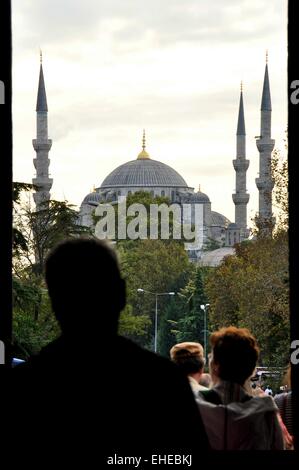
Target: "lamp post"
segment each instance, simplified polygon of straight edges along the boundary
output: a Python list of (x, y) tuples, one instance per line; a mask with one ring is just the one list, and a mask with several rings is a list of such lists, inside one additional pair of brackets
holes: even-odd
[(200, 305), (200, 307), (204, 312), (204, 331), (203, 329), (204, 335), (204, 343), (205, 359), (207, 363), (207, 331), (208, 333), (207, 326), (207, 306), (208, 308), (210, 304), (208, 303), (206, 304)]
[(157, 331), (158, 325), (158, 296), (166, 295), (170, 295), (171, 296), (175, 295), (175, 292), (161, 292), (163, 293), (152, 292), (138, 287), (137, 292), (143, 293), (147, 293), (150, 294), (155, 295), (155, 322), (154, 341), (154, 351), (156, 354), (157, 350), (157, 337), (158, 329)]

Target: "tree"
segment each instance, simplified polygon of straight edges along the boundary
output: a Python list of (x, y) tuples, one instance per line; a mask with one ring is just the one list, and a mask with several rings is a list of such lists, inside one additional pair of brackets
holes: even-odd
[(18, 252), (15, 253), (14, 262), (14, 266), (15, 272), (18, 268), (18, 261), (21, 265), (21, 269), (27, 265), (38, 275), (42, 275), (46, 256), (49, 251), (59, 242), (67, 238), (76, 237), (84, 235), (91, 235), (91, 230), (87, 227), (82, 226), (78, 224), (78, 214), (71, 204), (66, 201), (58, 201), (52, 200), (45, 202), (41, 210), (35, 212), (29, 199), (28, 203), (20, 203), (18, 200), (14, 206), (14, 225), (15, 229), (21, 236), (23, 243), (18, 245)]
[[(14, 223), (13, 230), (13, 256), (15, 257), (21, 255), (21, 252), (28, 251), (27, 241), (21, 230), (18, 229)], [(16, 215), (18, 206), (20, 206), (20, 199), (21, 195), (24, 191), (27, 192), (33, 189), (33, 185), (27, 183), (13, 182), (13, 191), (12, 196), (14, 215)]]
[[(288, 230), (288, 222), (289, 216), (288, 209), (289, 205), (288, 196), (288, 161), (286, 155), (277, 150), (273, 152), (271, 164), (272, 166), (272, 176), (275, 182), (274, 190), (273, 194), (274, 198), (273, 204), (277, 211), (276, 230)], [(285, 147), (287, 151), (287, 144)]]
[(13, 346), (15, 356), (27, 359), (30, 355), (35, 354), (44, 346), (60, 335), (60, 329), (52, 311), (49, 298), (46, 289), (37, 284), (31, 279), (19, 279), (13, 276)]
[[(126, 197), (125, 220), (126, 227), (133, 221), (136, 215), (127, 215), (128, 208), (135, 204), (143, 205), (143, 215), (138, 215), (140, 221), (146, 228), (146, 239), (120, 239), (118, 231), (118, 221), (121, 211), (119, 204), (113, 203), (116, 233), (116, 247), (120, 256), (122, 272), (127, 282), (128, 309), (121, 315), (121, 321), (132, 327), (125, 330), (125, 335), (146, 347), (152, 347), (155, 309), (155, 297), (149, 294), (141, 294), (137, 292), (138, 288), (153, 292), (163, 292), (174, 291), (181, 288), (184, 284), (183, 278), (190, 269), (190, 264), (182, 240), (173, 240), (174, 218), (171, 211), (169, 215), (169, 239), (161, 239), (161, 216), (158, 217), (157, 233), (158, 239), (150, 239), (150, 226), (153, 221), (150, 209), (152, 204), (160, 206), (162, 203), (166, 207), (170, 205), (170, 201), (167, 197), (153, 196), (148, 191), (139, 191)], [(170, 301), (162, 295), (159, 299), (159, 326), (163, 321), (165, 307)], [(93, 215), (95, 224), (106, 217), (106, 213), (101, 217)], [(136, 226), (136, 231), (140, 230), (140, 224)], [(134, 328), (138, 324), (140, 328)], [(119, 331), (124, 331), (122, 327)], [(143, 323), (140, 322), (143, 317)]]
[(128, 337), (137, 337), (139, 338), (145, 336), (147, 332), (147, 330), (151, 323), (149, 317), (146, 315), (133, 315), (133, 308), (131, 304), (127, 304), (125, 308), (121, 313), (119, 321), (118, 334)]
[(203, 247), (203, 251), (212, 251), (217, 249), (224, 245), (224, 243), (222, 243), (209, 237), (208, 237)]
[[(145, 293), (138, 293), (137, 289), (141, 288), (146, 291), (155, 292), (169, 292), (179, 290), (185, 283), (192, 269), (192, 266), (184, 249), (182, 244), (175, 241), (149, 240), (137, 240), (118, 244), (118, 250), (120, 257), (122, 272), (127, 284), (127, 300), (132, 309), (132, 314), (138, 317), (142, 315), (150, 319), (150, 324), (147, 329), (147, 334), (142, 337), (138, 337), (134, 335), (129, 335), (130, 338), (138, 342), (144, 346), (151, 347), (154, 331), (155, 296)], [(161, 296), (159, 299), (159, 330), (163, 319), (166, 306), (169, 302), (168, 296)]]
[[(279, 231), (287, 231), (288, 229), (289, 216), (288, 209), (289, 205), (288, 178), (288, 161), (286, 153), (282, 153), (279, 149), (275, 149), (272, 155), (271, 162), (271, 174), (274, 184), (273, 191), (268, 191), (268, 198), (272, 200), (272, 204), (274, 211), (275, 219), (271, 215), (268, 219), (262, 218), (257, 214), (252, 221), (254, 225), (252, 231), (255, 236), (266, 237), (271, 236), (272, 232), (276, 233)], [(285, 139), (285, 150), (287, 151), (288, 147)]]
[(59, 335), (60, 330), (52, 311), (43, 275), (45, 257), (49, 251), (58, 242), (68, 237), (79, 236), (90, 233), (88, 228), (77, 225), (77, 212), (67, 202), (49, 201), (41, 211), (37, 212), (32, 208), (29, 201), (25, 203), (21, 200), (24, 192), (28, 193), (34, 188), (31, 184), (19, 183), (13, 183), (14, 220), (13, 257), (13, 344), (16, 354), (24, 358), (36, 352), (42, 347)]
[[(157, 232), (157, 239), (162, 239), (161, 234), (161, 229), (162, 225), (161, 220), (161, 214), (158, 214), (157, 221), (151, 210), (151, 206), (159, 206), (163, 205), (166, 208), (170, 206), (170, 201), (168, 197), (158, 196), (152, 196), (148, 191), (138, 191), (133, 194), (129, 194), (126, 198), (125, 205), (116, 203), (113, 201), (107, 201), (99, 205), (103, 208), (103, 216), (92, 214), (95, 227), (101, 220), (103, 223), (103, 228), (108, 231), (107, 224), (107, 215), (106, 206), (109, 205), (113, 215), (114, 220), (115, 238), (113, 237), (118, 243), (127, 243), (130, 237), (126, 236), (123, 240), (118, 231), (119, 224), (119, 220), (125, 223), (126, 233), (130, 226), (137, 217), (139, 222), (139, 223), (134, 224), (134, 231), (137, 233), (141, 231), (141, 227), (145, 227), (146, 231), (145, 238), (151, 238), (151, 232), (150, 227), (156, 226)], [(174, 219), (173, 212), (170, 210), (169, 217), (169, 240), (172, 240), (173, 238), (175, 223), (181, 233), (181, 216), (179, 222)], [(133, 215), (127, 215), (129, 207), (130, 208), (137, 204), (142, 207), (142, 213), (138, 211), (137, 207)], [(165, 242), (169, 241), (164, 239)], [(125, 213), (125, 219), (123, 216)]]
[(170, 349), (177, 341), (177, 322), (185, 315), (186, 309), (186, 305), (185, 298), (182, 294), (184, 288), (188, 283), (194, 272), (195, 266), (193, 263), (189, 263), (188, 269), (183, 271), (169, 290), (177, 293), (174, 297), (169, 297), (162, 308), (158, 333), (158, 350), (161, 355), (169, 358), (169, 353)]
[(204, 343), (204, 328), (208, 329), (208, 324), (205, 325), (204, 318), (204, 313), (202, 307), (200, 306), (208, 304), (208, 299), (204, 287), (204, 277), (206, 269), (199, 266), (187, 285), (182, 291), (182, 293), (187, 301), (188, 308), (185, 315), (178, 321), (177, 328), (178, 326), (177, 339), (178, 342), (189, 341)]
[(237, 245), (235, 256), (227, 257), (219, 267), (210, 272), (207, 279), (206, 289), (210, 302), (210, 317), (213, 329), (231, 325), (249, 328), (257, 338), (262, 350), (261, 361), (263, 365), (272, 366), (285, 365), (288, 359), (289, 347), (289, 280), (288, 257), (288, 239), (286, 231), (280, 231), (271, 238), (259, 238), (248, 243)]
[(208, 329), (208, 322), (205, 326), (204, 317), (204, 312), (200, 305), (206, 305), (208, 301), (204, 285), (204, 280), (207, 274), (208, 268), (196, 266), (190, 274), (185, 286), (181, 288), (175, 301), (171, 302), (167, 307), (164, 315), (159, 338), (160, 342), (159, 351), (168, 358), (169, 356), (169, 350), (175, 343), (189, 341), (204, 343), (204, 328)]

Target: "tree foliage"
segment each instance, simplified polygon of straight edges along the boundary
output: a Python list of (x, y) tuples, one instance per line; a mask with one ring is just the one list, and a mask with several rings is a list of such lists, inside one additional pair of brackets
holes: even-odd
[[(187, 307), (185, 315), (178, 321), (177, 326), (178, 330), (176, 336), (178, 342), (189, 341), (204, 343), (204, 328), (208, 329), (208, 321), (204, 321), (204, 309), (208, 309), (208, 298), (205, 291), (204, 284), (204, 277), (207, 271), (208, 270), (199, 266), (184, 289), (182, 289), (181, 293), (184, 297), (186, 301)], [(208, 316), (205, 317), (208, 320)]]
[(60, 329), (52, 311), (49, 298), (46, 289), (38, 283), (39, 279), (35, 278), (27, 279), (19, 279), (13, 276), (13, 302), (14, 306), (13, 315), (13, 345), (15, 355), (24, 359), (28, 358), (31, 354), (35, 354), (44, 346), (57, 337), (60, 333)]
[(36, 212), (30, 203), (30, 199), (26, 202), (22, 201), (22, 193), (28, 193), (33, 189), (33, 185), (22, 183), (13, 183), (14, 228), (13, 249), (13, 344), (16, 354), (24, 358), (36, 352), (42, 347), (59, 335), (60, 329), (54, 317), (43, 276), (45, 258), (49, 251), (60, 241), (68, 237), (85, 235), (89, 233), (89, 229), (77, 225), (77, 212), (65, 201), (49, 201), (40, 212)]
[[(156, 218), (151, 211), (151, 206), (153, 205), (166, 208), (171, 205), (169, 198), (162, 196), (152, 196), (148, 191), (139, 191), (127, 196), (124, 204), (119, 204), (114, 201), (107, 201), (101, 204), (103, 207), (103, 215), (101, 216), (93, 214), (93, 220), (95, 225), (101, 220), (105, 222), (104, 227), (109, 232), (107, 225), (107, 211), (104, 209), (107, 204), (114, 209), (115, 237), (114, 239), (119, 243), (128, 242), (128, 237), (126, 237), (124, 241), (119, 234), (119, 222), (125, 223), (126, 229), (127, 231), (132, 223), (134, 226), (134, 230), (137, 234), (141, 231), (141, 227), (146, 227), (146, 236), (143, 238), (153, 239), (153, 236), (151, 232), (151, 227), (155, 227), (157, 231), (157, 239), (162, 239), (161, 235), (162, 231), (161, 214), (159, 213), (156, 221)], [(179, 217), (179, 221), (176, 220), (172, 211), (170, 209), (168, 222), (169, 231), (169, 239), (164, 239), (165, 242), (174, 239), (174, 228), (177, 227), (181, 234), (182, 241), (184, 234), (181, 233), (181, 217)], [(133, 205), (143, 206), (139, 213), (137, 206), (134, 215), (128, 215), (128, 209), (133, 207)]]
[[(176, 299), (167, 306), (161, 327), (159, 338), (159, 350), (164, 356), (169, 357), (169, 350), (175, 343), (188, 341), (199, 342), (204, 346), (204, 330), (206, 327), (206, 338), (208, 338), (209, 331), (208, 298), (205, 290), (204, 281), (209, 269), (199, 266), (193, 266), (193, 270), (189, 273), (189, 278), (183, 287), (179, 291)], [(201, 306), (206, 306), (206, 325), (204, 319), (205, 313)]]
[(22, 270), (24, 266), (29, 265), (33, 271), (40, 275), (43, 273), (43, 269), (46, 257), (49, 251), (59, 242), (67, 238), (83, 236), (91, 234), (90, 228), (78, 225), (78, 214), (74, 207), (66, 201), (58, 201), (52, 200), (45, 202), (41, 210), (35, 211), (30, 200), (25, 203), (16, 202), (14, 206), (14, 226), (21, 239), (21, 243), (15, 238), (14, 243), (18, 242), (14, 255), (14, 268), (17, 269), (19, 263)]
[(287, 156), (283, 154), (277, 150), (273, 151), (271, 166), (272, 164), (272, 176), (275, 182), (274, 190), (273, 195), (273, 205), (277, 212), (276, 223), (276, 230), (287, 230), (288, 228), (289, 213), (288, 210), (289, 206), (288, 195), (288, 163)]
[[(43, 275), (44, 263), (48, 252), (59, 242), (66, 238), (90, 235), (92, 231), (77, 224), (78, 215), (73, 207), (65, 201), (50, 201), (37, 213), (29, 204), (21, 202), (21, 191), (31, 191), (31, 185), (24, 185), (17, 183), (15, 193), (14, 222), (20, 239), (15, 238), (14, 263), (14, 347), (23, 358), (35, 352), (59, 334), (59, 329), (52, 312)], [(141, 287), (154, 292), (165, 292), (181, 288), (186, 281), (191, 266), (181, 241), (165, 240), (124, 240), (117, 244), (123, 275), (127, 282), (127, 305), (120, 317), (119, 328), (120, 333), (148, 347), (152, 347), (153, 326), (154, 296), (138, 294), (137, 289)], [(148, 192), (129, 196), (128, 203), (141, 202), (147, 207), (152, 203), (170, 203), (166, 198), (153, 198)], [(164, 308), (170, 299), (160, 297), (159, 302), (159, 310), (162, 319)]]
[[(184, 284), (190, 273), (192, 268), (182, 244), (175, 241), (149, 240), (140, 240), (130, 241), (125, 242), (118, 245), (118, 249), (120, 256), (122, 272), (127, 284), (127, 300), (132, 309), (132, 313), (138, 317), (144, 314), (150, 321), (150, 326), (147, 330), (147, 334), (142, 338), (138, 338), (134, 335), (129, 337), (146, 346), (151, 347), (153, 339), (154, 327), (155, 296), (146, 292), (142, 293), (137, 291), (140, 289), (154, 293), (165, 293), (179, 290)], [(159, 327), (163, 318), (165, 309), (170, 300), (168, 295), (163, 296), (159, 296), (158, 302), (159, 312)]]
[(249, 328), (257, 338), (262, 349), (261, 360), (264, 365), (284, 365), (287, 359), (289, 348), (289, 281), (288, 258), (288, 238), (286, 232), (281, 231), (272, 238), (260, 238), (248, 243), (237, 246), (236, 256), (227, 257), (220, 266), (209, 274), (206, 285), (206, 289), (210, 302), (210, 320), (214, 329), (231, 325)]

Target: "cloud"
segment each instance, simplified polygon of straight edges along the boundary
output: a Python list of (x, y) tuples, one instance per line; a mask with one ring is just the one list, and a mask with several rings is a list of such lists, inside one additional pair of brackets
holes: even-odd
[[(273, 137), (284, 130), (286, 114), (286, 38), (287, 2), (279, 0), (174, 0), (47, 0), (13, 0), (14, 82), (14, 124), (15, 172), (19, 179), (26, 178), (30, 180), (34, 171), (32, 161), (34, 153), (30, 142), (35, 133), (34, 118), (38, 72), (38, 47), (44, 48), (44, 68), (49, 110), (49, 132), (54, 144), (50, 155), (55, 187), (64, 189), (69, 198), (79, 203), (86, 189), (99, 182), (118, 165), (135, 158), (139, 150), (142, 128), (147, 127), (148, 146), (151, 156), (177, 169), (191, 185), (203, 184), (203, 189), (217, 205), (213, 207), (225, 213), (234, 210), (231, 198), (235, 176), (231, 161), (234, 157), (240, 79), (245, 81), (245, 114), (248, 137), (248, 157), (251, 161), (247, 179), (254, 182), (259, 160), (253, 136), (259, 133), (259, 112), (264, 65), (264, 49), (270, 48), (270, 75), (273, 106)], [(256, 194), (251, 199), (249, 205), (253, 207)]]
[(116, 50), (135, 50), (145, 37), (150, 37), (152, 43), (156, 43), (157, 47), (167, 46), (180, 42), (196, 42), (200, 44), (222, 42), (245, 41), (272, 34), (281, 22), (281, 0), (260, 0), (256, 1), (242, 0), (215, 0), (211, 3), (204, 0), (153, 0), (146, 2), (135, 0), (62, 0), (13, 0), (13, 16), (18, 21), (20, 28), (25, 28), (28, 33), (24, 40), (27, 47), (42, 44), (47, 46), (55, 44), (85, 42), (96, 40), (102, 33), (110, 30)]

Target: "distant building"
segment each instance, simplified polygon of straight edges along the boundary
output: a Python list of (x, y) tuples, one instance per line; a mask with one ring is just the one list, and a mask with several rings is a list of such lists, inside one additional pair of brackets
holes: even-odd
[[(246, 188), (246, 173), (250, 163), (246, 158), (246, 139), (242, 84), (241, 86), (236, 141), (236, 158), (232, 161), (236, 174), (236, 184), (235, 191), (232, 196), (235, 207), (235, 219), (233, 223), (224, 215), (212, 210), (209, 196), (202, 192), (199, 185), (197, 192), (191, 187), (177, 171), (160, 161), (152, 159), (146, 149), (145, 134), (143, 134), (142, 149), (136, 159), (125, 163), (117, 167), (102, 181), (101, 185), (85, 196), (81, 204), (79, 215), (79, 223), (86, 226), (93, 226), (92, 214), (99, 204), (109, 202), (116, 202), (120, 196), (127, 196), (138, 191), (146, 191), (155, 196), (167, 196), (172, 203), (182, 204), (190, 204), (192, 208), (198, 205), (202, 205), (204, 245), (203, 249), (193, 250), (188, 253), (192, 260), (201, 260), (201, 264), (215, 265), (219, 264), (225, 255), (234, 253), (233, 245), (248, 238), (249, 234), (247, 223), (247, 205), (250, 198)], [(260, 155), (260, 172), (256, 182), (259, 193), (259, 215), (261, 219), (269, 217), (272, 212), (272, 205), (271, 198), (273, 186), (273, 181), (271, 175), (271, 153), (275, 144), (271, 137), (271, 102), (268, 72), (268, 64), (266, 63), (261, 109), (261, 134), (258, 138), (257, 145)], [(33, 181), (37, 188), (34, 198), (38, 209), (43, 201), (49, 200), (53, 180), (49, 178), (48, 168), (50, 162), (48, 155), (52, 142), (48, 137), (47, 120), (47, 114), (48, 110), (42, 64), (41, 62), (36, 113), (37, 111), (37, 138), (32, 142), (37, 155), (34, 161), (36, 176)], [(191, 219), (195, 215), (193, 209)]]

